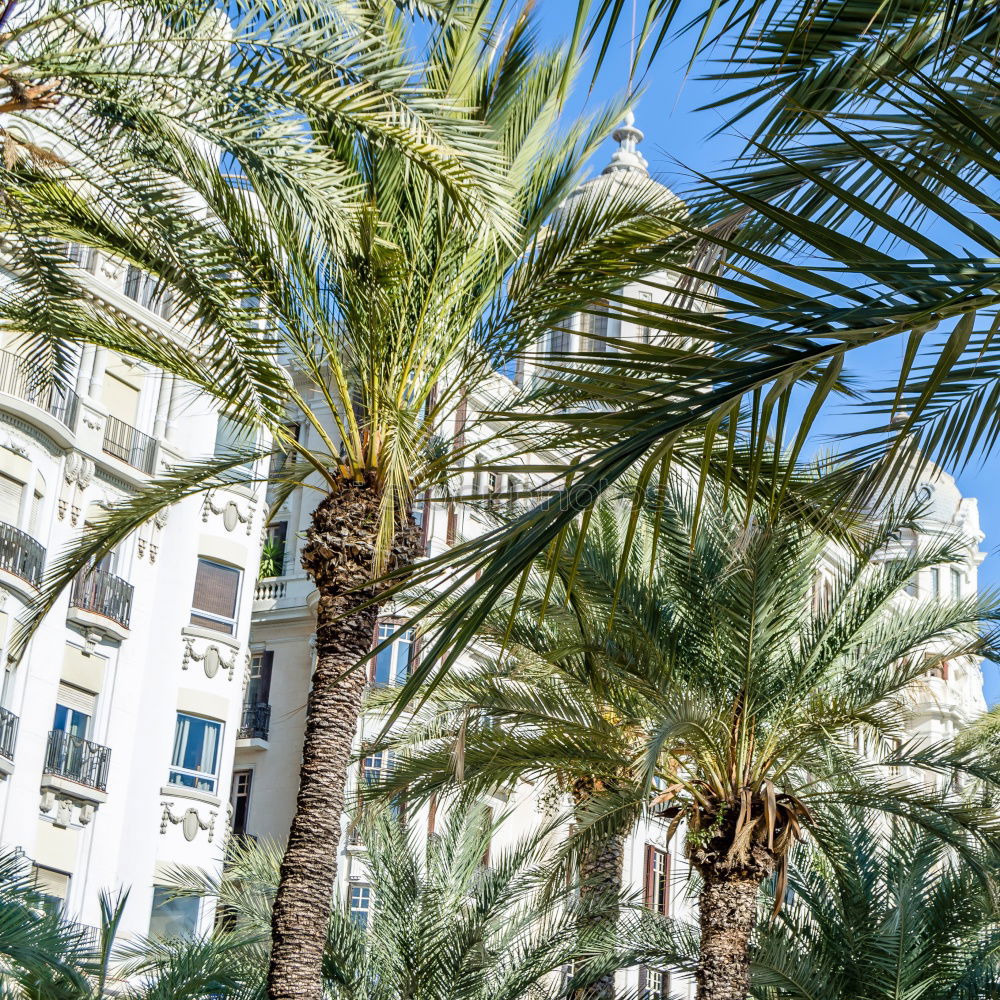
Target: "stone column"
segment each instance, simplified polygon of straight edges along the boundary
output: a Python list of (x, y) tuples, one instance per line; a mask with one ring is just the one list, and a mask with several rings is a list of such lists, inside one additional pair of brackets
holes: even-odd
[(164, 372), (160, 376), (159, 390), (156, 407), (153, 436), (160, 440), (166, 435), (171, 403), (174, 389), (174, 377)]
[(99, 400), (102, 392), (108, 355), (107, 349), (99, 347), (95, 351), (93, 367), (89, 387), (89, 394), (92, 399)]
[(76, 391), (79, 396), (87, 395), (93, 370), (96, 349), (94, 345), (86, 344), (83, 348), (81, 356), (79, 369), (76, 382)]

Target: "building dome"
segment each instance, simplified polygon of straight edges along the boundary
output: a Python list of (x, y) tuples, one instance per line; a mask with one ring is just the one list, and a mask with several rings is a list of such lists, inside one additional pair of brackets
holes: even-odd
[(627, 185), (634, 188), (648, 187), (651, 195), (659, 201), (662, 197), (662, 208), (675, 210), (682, 205), (680, 199), (668, 188), (649, 175), (648, 162), (638, 148), (645, 135), (636, 125), (634, 113), (628, 109), (621, 125), (612, 132), (612, 137), (618, 144), (609, 162), (598, 175), (580, 184), (569, 196), (563, 204), (570, 204), (582, 198), (598, 197), (605, 191), (610, 198), (620, 185)]

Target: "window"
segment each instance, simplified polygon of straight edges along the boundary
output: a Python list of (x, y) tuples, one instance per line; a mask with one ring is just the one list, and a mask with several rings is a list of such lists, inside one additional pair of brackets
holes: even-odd
[(953, 599), (957, 600), (961, 598), (962, 594), (962, 575), (960, 569), (952, 568), (950, 572), (951, 584), (951, 595)]
[(170, 289), (165, 286), (161, 287), (156, 277), (141, 270), (130, 264), (125, 277), (124, 294), (149, 310), (166, 319), (170, 318), (172, 311), (172, 295)]
[(247, 828), (252, 780), (252, 769), (233, 771), (233, 779), (230, 800), (232, 808), (232, 831), (237, 834), (243, 834), (247, 832)]
[(412, 660), (414, 640), (414, 628), (399, 631), (399, 624), (388, 622), (379, 623), (377, 639), (379, 644), (391, 637), (396, 637), (390, 645), (380, 651), (376, 656), (371, 679), (376, 685), (402, 684), (407, 679)]
[(34, 864), (32, 871), (35, 891), (41, 896), (42, 907), (51, 915), (56, 916), (62, 913), (69, 894), (70, 876), (63, 872)]
[(89, 738), (91, 721), (95, 712), (96, 696), (72, 685), (60, 682), (53, 720), (53, 730), (63, 732), (84, 739)]
[[(290, 456), (294, 453), (290, 445), (285, 448), (281, 448), (279, 443), (279, 449), (273, 453), (270, 460), (269, 475), (272, 478), (281, 473), (287, 464)], [(299, 423), (295, 422), (284, 423), (284, 428), (288, 435), (293, 441), (298, 442), (300, 438), (301, 427)]]
[(638, 995), (638, 1000), (668, 1000), (670, 988), (669, 975), (665, 970), (649, 967), (641, 967), (640, 972), (640, 979)]
[(165, 886), (154, 886), (149, 929), (149, 936), (164, 939), (177, 939), (190, 938), (196, 936), (201, 902), (197, 896), (173, 896), (173, 890)]
[(669, 913), (669, 854), (665, 851), (652, 845), (646, 845), (645, 866), (644, 905), (655, 912), (664, 915)]
[(21, 501), (25, 484), (3, 473), (0, 473), (0, 520), (10, 525), (17, 526), (19, 522)]
[(370, 886), (351, 885), (350, 889), (349, 904), (349, 917), (361, 930), (367, 930), (372, 902), (372, 890)]
[(218, 775), (219, 749), (222, 726), (220, 722), (200, 718), (178, 712), (177, 717), (169, 783), (215, 793)]
[(259, 577), (262, 579), (284, 575), (286, 559), (286, 545), (288, 525), (288, 521), (279, 521), (271, 524), (267, 527), (267, 534), (261, 554)]
[(111, 416), (131, 426), (136, 426), (141, 390), (133, 368), (123, 360), (119, 359), (108, 365), (101, 391), (101, 398)]
[(449, 504), (447, 509), (446, 530), (446, 545), (451, 546), (455, 544), (458, 533), (458, 513), (455, 504)]
[(929, 570), (930, 592), (930, 597), (934, 600), (939, 600), (941, 596), (941, 572), (939, 568), (934, 567)]
[(392, 752), (387, 750), (379, 750), (365, 757), (362, 763), (362, 782), (366, 785), (376, 784), (386, 779), (394, 768), (394, 761)]
[(94, 271), (96, 254), (94, 248), (81, 245), (77, 243), (70, 243), (66, 246), (65, 253), (68, 260), (76, 264), (83, 269), (92, 272)]
[(247, 685), (244, 698), (244, 704), (248, 706), (268, 703), (273, 663), (273, 650), (261, 650), (252, 653), (249, 668)]
[[(636, 323), (637, 335), (637, 340), (641, 343), (650, 343), (652, 339), (652, 330), (650, 326), (640, 323)], [(635, 293), (635, 298), (645, 304), (651, 304), (652, 300), (652, 296), (650, 292), (644, 291), (639, 291)]]
[(520, 489), (520, 484), (517, 477), (509, 476), (507, 487), (507, 515), (513, 517), (516, 513), (516, 508), (518, 496)]
[(585, 337), (584, 350), (594, 353), (606, 353), (611, 349), (607, 341), (608, 335), (608, 325), (607, 302), (602, 300), (594, 304), (592, 308), (597, 310), (593, 313), (586, 313), (581, 316), (581, 332)]
[(548, 349), (553, 354), (565, 354), (570, 352), (571, 348), (571, 338), (572, 334), (570, 329), (565, 327), (558, 327), (552, 329), (549, 335), (549, 342)]
[(235, 633), (235, 622), (240, 580), (240, 570), (199, 557), (192, 605), (191, 624), (231, 635)]
[[(218, 417), (213, 455), (220, 460), (234, 454), (253, 449), (256, 443), (256, 435), (254, 430), (246, 424), (220, 413)], [(242, 478), (249, 473), (253, 463), (249, 461), (227, 471), (224, 475)]]
[(917, 574), (915, 573), (904, 583), (903, 591), (909, 596), (916, 598), (919, 595)]

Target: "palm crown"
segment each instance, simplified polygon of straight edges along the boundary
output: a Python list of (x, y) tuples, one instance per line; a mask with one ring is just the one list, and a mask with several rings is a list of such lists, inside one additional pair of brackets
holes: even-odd
[[(685, 826), (688, 856), (707, 886), (740, 880), (752, 895), (777, 866), (784, 879), (790, 847), (807, 830), (822, 838), (822, 818), (835, 802), (860, 803), (909, 818), (960, 844), (971, 831), (991, 841), (998, 831), (987, 807), (926, 788), (913, 767), (934, 773), (946, 785), (958, 769), (994, 782), (990, 768), (949, 745), (902, 743), (909, 687), (942, 660), (996, 655), (990, 597), (900, 607), (900, 592), (916, 571), (962, 558), (961, 540), (945, 537), (884, 559), (904, 521), (895, 519), (874, 529), (864, 548), (830, 552), (830, 542), (798, 522), (770, 521), (761, 512), (710, 496), (697, 504), (693, 493), (677, 482), (665, 494), (649, 496), (631, 547), (622, 555), (630, 520), (615, 504), (599, 508), (584, 538), (539, 562), (529, 584), (496, 611), (484, 636), (501, 654), (449, 679), (418, 716), (418, 727), (395, 742), (401, 760), (386, 785), (424, 795), (458, 781), (472, 793), (525, 778), (546, 778), (589, 793), (575, 801), (576, 827), (598, 839), (628, 826), (646, 809)], [(816, 586), (821, 570), (830, 586), (818, 601)]]

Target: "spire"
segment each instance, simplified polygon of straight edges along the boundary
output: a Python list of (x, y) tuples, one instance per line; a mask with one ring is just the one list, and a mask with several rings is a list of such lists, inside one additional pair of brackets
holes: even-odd
[(626, 171), (639, 173), (648, 176), (648, 163), (644, 157), (637, 149), (638, 144), (644, 139), (644, 133), (634, 125), (635, 119), (633, 111), (627, 110), (624, 120), (624, 124), (613, 132), (613, 139), (619, 143), (619, 147), (613, 155), (609, 164), (601, 173), (610, 174)]

